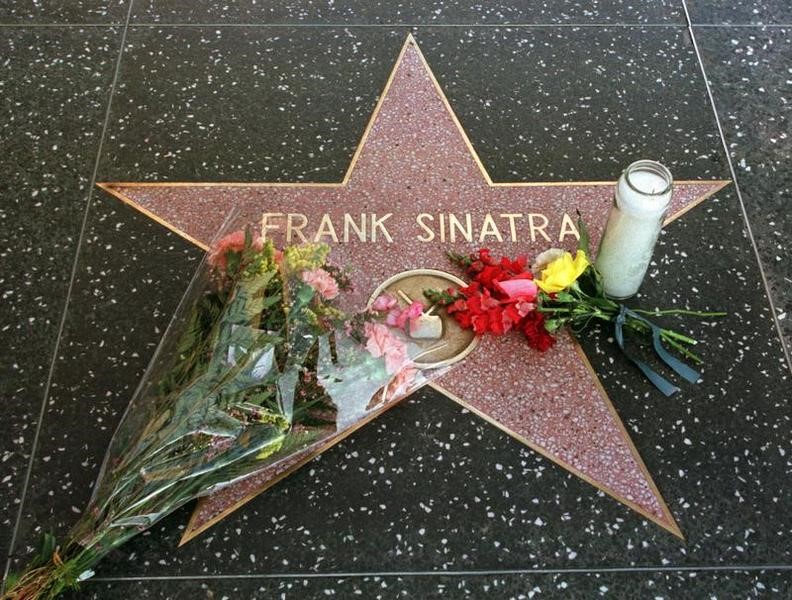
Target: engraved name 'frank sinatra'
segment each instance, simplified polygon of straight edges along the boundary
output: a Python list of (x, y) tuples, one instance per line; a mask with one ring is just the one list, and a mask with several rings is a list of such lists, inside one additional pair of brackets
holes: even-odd
[[(579, 240), (580, 235), (572, 217), (565, 211), (560, 218), (551, 219), (543, 213), (487, 213), (483, 215), (472, 215), (468, 213), (441, 213), (419, 213), (414, 217), (415, 237), (418, 241), (428, 243), (480, 242), (564, 242), (569, 235)], [(370, 243), (393, 243), (394, 239), (391, 231), (408, 231), (402, 227), (393, 227), (395, 219), (401, 218), (391, 213), (346, 213), (335, 215), (310, 216), (303, 213), (286, 213), (264, 212), (261, 219), (261, 235), (264, 240), (275, 237), (287, 243), (316, 242), (335, 243), (365, 242)]]

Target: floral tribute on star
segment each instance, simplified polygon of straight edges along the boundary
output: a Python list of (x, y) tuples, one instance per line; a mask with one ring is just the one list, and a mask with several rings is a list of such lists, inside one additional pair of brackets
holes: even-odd
[(341, 311), (335, 302), (350, 287), (347, 275), (328, 260), (329, 248), (321, 244), (292, 245), (280, 251), (245, 229), (222, 236), (199, 269), (113, 437), (87, 509), (61, 543), (46, 534), (41, 551), (18, 578), (10, 578), (2, 600), (52, 599), (90, 577), (103, 557), (188, 502), (316, 448), (338, 434), (363, 423), (377, 411), (411, 393), (440, 372), (417, 367), (415, 361), (428, 351), (414, 342), (408, 331), (424, 310), (419, 301), (403, 309), (395, 299), (383, 295), (368, 309), (352, 315)]
[(580, 244), (574, 256), (563, 249), (552, 248), (539, 254), (530, 267), (527, 256), (494, 258), (488, 249), (481, 249), (467, 256), (449, 252), (449, 259), (472, 280), (468, 285), (459, 289), (438, 290), (428, 289), (423, 292), (430, 302), (443, 306), (462, 328), (473, 330), (476, 334), (499, 336), (515, 331), (523, 334), (528, 345), (541, 352), (549, 351), (555, 343), (555, 336), (560, 329), (567, 327), (577, 334), (592, 324), (605, 322), (613, 326), (617, 345), (653, 385), (669, 397), (680, 389), (672, 384), (626, 347), (625, 341), (630, 335), (649, 340), (655, 353), (661, 361), (684, 379), (693, 383), (698, 382), (699, 374), (665, 349), (666, 344), (683, 357), (697, 363), (703, 362), (690, 348), (698, 342), (693, 338), (649, 321), (645, 316), (688, 315), (703, 317), (721, 317), (726, 313), (676, 309), (647, 311), (639, 309), (630, 309), (606, 296), (599, 273), (589, 260), (588, 235), (585, 224), (582, 220), (577, 224), (581, 234)]
[(697, 382), (699, 374), (666, 350), (664, 343), (688, 360), (701, 361), (689, 348), (696, 340), (650, 322), (644, 315), (692, 314), (705, 317), (723, 314), (681, 310), (645, 311), (618, 304), (604, 294), (599, 274), (589, 261), (584, 223), (580, 223), (581, 245), (575, 255), (557, 248), (541, 253), (530, 266), (526, 256), (496, 258), (485, 248), (467, 256), (450, 253), (450, 259), (469, 277), (469, 284), (444, 290), (425, 290), (430, 308), (399, 290), (401, 300), (385, 293), (373, 299), (368, 309), (349, 315), (338, 308), (339, 297), (350, 288), (348, 276), (329, 261), (329, 248), (321, 243), (287, 247), (280, 251), (245, 229), (221, 237), (199, 269), (113, 436), (88, 507), (60, 545), (47, 534), (41, 551), (19, 578), (9, 578), (2, 600), (51, 599), (91, 577), (101, 558), (187, 503), (321, 446), (330, 438), (360, 425), (387, 405), (400, 400), (442, 372), (417, 361), (444, 345), (439, 308), (462, 327), (482, 336), (522, 335), (537, 352), (552, 351), (556, 333), (565, 326), (578, 333), (597, 320), (613, 325), (617, 344), (654, 385), (668, 395), (679, 390), (624, 347), (630, 334), (649, 339), (657, 356), (685, 380)]
[(522, 332), (531, 346), (544, 352), (554, 344), (554, 338), (543, 328), (543, 315), (536, 311), (539, 287), (524, 255), (513, 260), (505, 257), (495, 261), (488, 249), (482, 249), (469, 256), (449, 254), (453, 262), (464, 269), (472, 280), (470, 284), (457, 290), (450, 289), (439, 293), (428, 289), (425, 294), (429, 300), (444, 305), (448, 313), (465, 329), (471, 329), (478, 334), (503, 335), (513, 330)]

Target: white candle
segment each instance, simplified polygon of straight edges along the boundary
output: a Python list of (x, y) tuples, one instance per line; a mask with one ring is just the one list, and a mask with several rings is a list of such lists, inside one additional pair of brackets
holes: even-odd
[(646, 272), (663, 222), (670, 203), (672, 192), (672, 176), (664, 166), (654, 161), (642, 160), (631, 164), (620, 177), (616, 187), (614, 204), (610, 211), (595, 263), (602, 276), (605, 294), (617, 299), (629, 298), (638, 291)]

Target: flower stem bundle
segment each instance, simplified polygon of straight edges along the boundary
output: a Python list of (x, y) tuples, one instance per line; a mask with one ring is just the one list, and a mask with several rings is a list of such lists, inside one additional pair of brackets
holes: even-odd
[(346, 315), (334, 303), (349, 285), (344, 272), (328, 263), (328, 246), (317, 244), (290, 247), (281, 252), (248, 231), (236, 231), (220, 240), (197, 273), (113, 437), (88, 506), (61, 545), (47, 534), (40, 552), (20, 577), (10, 581), (2, 600), (51, 599), (92, 576), (94, 567), (105, 555), (188, 502), (227, 486), (303, 451), (356, 424), (385, 403), (398, 400), (427, 381), (427, 375), (412, 364), (420, 349), (409, 340), (399, 306)]

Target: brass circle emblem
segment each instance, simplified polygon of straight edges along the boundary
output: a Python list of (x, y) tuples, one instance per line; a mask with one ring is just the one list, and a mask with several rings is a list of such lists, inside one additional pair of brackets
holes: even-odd
[[(403, 308), (407, 306), (407, 299), (421, 302), (425, 305), (424, 313), (430, 318), (434, 316), (439, 317), (441, 325), (439, 336), (433, 335), (429, 338), (418, 337), (410, 335), (411, 341), (421, 348), (422, 353), (414, 364), (421, 368), (435, 368), (449, 365), (460, 361), (472, 351), (478, 342), (478, 338), (473, 331), (463, 329), (452, 316), (448, 315), (445, 309), (439, 307), (433, 310), (422, 292), (427, 289), (445, 290), (450, 287), (455, 288), (464, 287), (468, 284), (459, 278), (443, 271), (430, 269), (417, 269), (402, 272), (389, 278), (377, 287), (368, 302), (369, 306), (381, 294), (386, 293), (397, 299)], [(436, 322), (431, 324), (435, 326), (427, 329), (436, 331)]]

